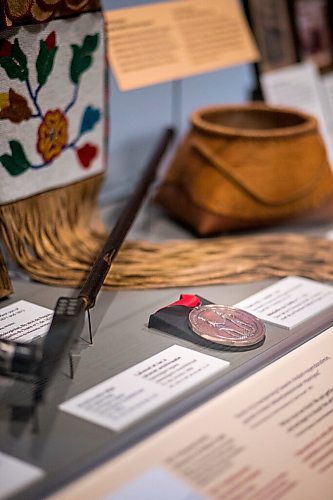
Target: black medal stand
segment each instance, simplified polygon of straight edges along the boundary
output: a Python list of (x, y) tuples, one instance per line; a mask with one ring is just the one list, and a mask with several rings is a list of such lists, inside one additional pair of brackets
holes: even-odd
[[(263, 344), (264, 340), (250, 346), (228, 346), (216, 343), (205, 339), (196, 334), (190, 327), (189, 318), (189, 314), (192, 309), (193, 308), (181, 305), (173, 305), (162, 308), (149, 316), (148, 328), (152, 328), (203, 347), (215, 350), (232, 352), (233, 351), (246, 351), (254, 349)], [(202, 305), (212, 304), (212, 302), (202, 297), (197, 296), (200, 300)]]

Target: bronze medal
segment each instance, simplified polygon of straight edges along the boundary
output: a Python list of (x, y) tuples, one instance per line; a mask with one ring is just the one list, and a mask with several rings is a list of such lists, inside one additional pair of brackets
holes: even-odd
[(189, 320), (191, 328), (196, 334), (212, 342), (228, 346), (241, 347), (252, 346), (260, 342), (264, 339), (266, 330), (264, 322), (253, 315), (243, 310), (234, 307), (221, 305), (209, 304), (192, 309), (189, 315)]

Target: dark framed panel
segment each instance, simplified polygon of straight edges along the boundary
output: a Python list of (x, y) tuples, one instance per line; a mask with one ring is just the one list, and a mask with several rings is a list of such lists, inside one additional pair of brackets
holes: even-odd
[(333, 4), (328, 0), (264, 0), (244, 0), (245, 9), (261, 55), (259, 65), (260, 73), (287, 66), (296, 62), (310, 60), (314, 62), (320, 70), (333, 66), (333, 38), (332, 34), (333, 22)]
[(313, 61), (322, 74), (333, 70), (333, 2), (326, 0), (243, 0), (244, 9), (257, 44), (260, 55), (260, 61), (254, 65), (257, 83), (252, 92), (251, 98), (255, 100), (262, 99), (262, 94), (260, 84), (260, 74), (301, 62), (306, 61)]
[(298, 61), (298, 56), (293, 22), (292, 9), (289, 0), (245, 0), (244, 5), (247, 16), (259, 49), (260, 55), (261, 56), (258, 65), (260, 73), (283, 67), (294, 63)]
[(310, 60), (314, 62), (320, 70), (324, 70), (333, 66), (332, 19), (332, 3), (328, 0), (294, 0), (290, 2), (291, 8), (291, 15), (294, 23), (295, 39), (298, 53), (300, 61)]

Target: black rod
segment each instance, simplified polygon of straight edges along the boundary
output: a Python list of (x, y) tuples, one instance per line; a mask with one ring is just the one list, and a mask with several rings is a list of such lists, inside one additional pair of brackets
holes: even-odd
[(158, 166), (167, 148), (174, 136), (174, 130), (170, 128), (165, 131), (161, 140), (149, 161), (141, 179), (133, 192), (109, 236), (102, 250), (96, 260), (85, 282), (78, 295), (81, 298), (86, 302), (87, 308), (93, 307), (98, 293), (101, 288), (110, 269), (111, 265), (119, 250), (136, 216), (146, 194), (148, 189), (155, 177)]
[(34, 395), (34, 403), (36, 404), (42, 400), (45, 389), (56, 372), (61, 361), (78, 339), (82, 331), (84, 324), (85, 312), (94, 306), (97, 295), (102, 286), (113, 261), (117, 254), (135, 218), (147, 192), (155, 177), (160, 162), (174, 135), (174, 129), (167, 129), (164, 133), (149, 161), (140, 180), (108, 237), (100, 253), (92, 267), (86, 280), (76, 298), (60, 297), (57, 302), (51, 326), (43, 344), (42, 357), (37, 370), (37, 383)]
[(155, 177), (160, 162), (167, 148), (174, 136), (174, 129), (167, 129), (160, 140), (147, 165), (140, 180), (110, 234), (103, 248), (92, 267), (86, 280), (77, 297), (60, 297), (56, 305), (52, 322), (42, 345), (38, 344), (24, 344), (13, 341), (0, 341), (0, 374), (11, 377), (25, 376), (29, 381), (35, 381), (34, 405), (42, 400), (45, 389), (56, 372), (62, 360), (79, 337), (84, 326), (85, 314), (94, 305), (97, 295), (103, 284), (106, 276), (135, 218), (147, 192)]

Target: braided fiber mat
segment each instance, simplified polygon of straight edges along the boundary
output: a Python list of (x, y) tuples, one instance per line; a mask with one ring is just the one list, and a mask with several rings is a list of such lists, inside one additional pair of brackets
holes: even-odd
[[(145, 241), (125, 242), (113, 264), (105, 282), (105, 287), (110, 288), (145, 289), (249, 282), (293, 275), (298, 275), (322, 281), (333, 281), (333, 242), (322, 238), (289, 234), (273, 235), (226, 237), (210, 239), (168, 241), (160, 243), (152, 243)], [(21, 265), (34, 280), (47, 284), (74, 287), (81, 286), (96, 256), (104, 241), (104, 234), (95, 234), (95, 238), (85, 245), (82, 239), (67, 245), (66, 253), (57, 251), (50, 239), (45, 242), (42, 249), (43, 259), (37, 258), (28, 253), (19, 259)]]
[[(333, 281), (333, 241), (313, 236), (281, 233), (232, 236), (187, 240), (166, 241), (159, 243), (144, 241), (125, 241), (116, 258), (106, 279), (105, 287), (114, 288), (141, 289), (192, 286), (229, 283), (241, 283), (293, 275), (298, 275), (322, 281)], [(107, 233), (97, 214), (93, 216), (102, 177), (98, 176), (53, 192), (46, 192), (22, 201), (0, 207), (0, 235), (12, 259), (34, 280), (51, 285), (78, 287), (83, 284), (95, 259), (106, 241)], [(7, 279), (3, 268), (2, 277)]]
[(206, 285), (226, 283), (241, 283), (291, 275), (298, 275), (322, 281), (333, 280), (333, 242), (322, 238), (287, 234), (283, 235), (271, 235), (228, 237), (190, 241), (170, 241), (162, 243), (132, 242), (127, 243), (120, 252), (108, 277), (108, 285), (122, 287), (145, 288), (179, 287), (195, 285)]

